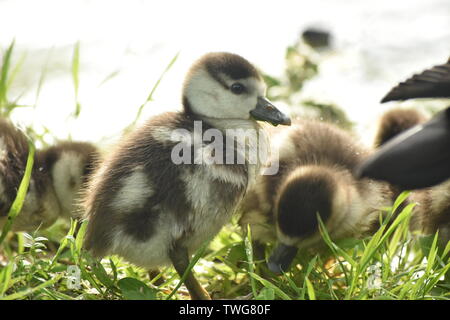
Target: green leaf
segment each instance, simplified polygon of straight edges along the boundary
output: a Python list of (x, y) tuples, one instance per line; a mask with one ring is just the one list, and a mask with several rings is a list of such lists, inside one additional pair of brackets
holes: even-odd
[(43, 289), (54, 284), (59, 281), (62, 276), (63, 275), (58, 275), (49, 280), (44, 282), (36, 287), (28, 288), (22, 291), (20, 291), (4, 297), (1, 297), (0, 300), (14, 300), (21, 299), (33, 293)]
[(275, 298), (275, 292), (272, 288), (268, 288), (266, 287), (262, 289), (259, 294), (255, 299), (256, 300), (274, 300)]
[(238, 263), (246, 260), (245, 246), (241, 243), (236, 243), (238, 244), (232, 245), (227, 254), (226, 259), (228, 262), (234, 265), (237, 265)]
[(396, 211), (401, 204), (405, 201), (410, 194), (410, 192), (408, 191), (404, 191), (398, 196), (394, 203), (392, 210), (393, 213), (396, 212)]
[(111, 280), (103, 266), (101, 262), (99, 261), (94, 261), (94, 262), (90, 264), (92, 271), (100, 282), (108, 288), (113, 290), (114, 284), (112, 280)]
[(428, 256), (430, 254), (430, 250), (432, 246), (434, 238), (434, 235), (426, 235), (428, 236), (423, 236), (419, 238), (419, 240), (420, 248), (424, 256)]
[(310, 300), (316, 300), (316, 298), (314, 288), (310, 280), (306, 277), (305, 280), (307, 288), (308, 295)]
[(118, 285), (121, 291), (124, 298), (128, 300), (155, 300), (156, 296), (157, 290), (150, 288), (144, 283), (134, 278), (127, 277), (122, 279), (118, 281)]
[(274, 284), (258, 275), (254, 273), (249, 273), (250, 276), (260, 282), (264, 287), (274, 290), (274, 291), (278, 296), (284, 300), (292, 300), (290, 296), (285, 293), (278, 287)]
[(83, 221), (80, 227), (76, 236), (75, 245), (77, 252), (80, 253), (81, 249), (82, 249), (84, 237), (87, 229), (88, 221), (86, 220), (84, 221)]
[(0, 290), (0, 296), (3, 296), (6, 291), (9, 287), (10, 286), (10, 282), (12, 275), (14, 264), (12, 263), (10, 263), (6, 265), (6, 267), (1, 270), (0, 271), (0, 285), (1, 283)]

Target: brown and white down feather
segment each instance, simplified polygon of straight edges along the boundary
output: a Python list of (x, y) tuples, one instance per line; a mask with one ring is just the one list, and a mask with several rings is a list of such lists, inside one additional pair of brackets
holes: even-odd
[[(398, 211), (399, 213), (408, 203), (415, 203), (411, 218), (410, 229), (424, 235), (429, 235), (439, 231), (439, 239), (444, 244), (450, 240), (450, 182), (445, 182), (436, 186), (428, 188), (411, 191), (410, 195), (405, 201)], [(402, 109), (398, 108), (386, 112), (382, 117), (379, 125), (376, 142), (376, 146), (380, 146), (390, 140), (390, 139), (412, 127), (426, 122), (428, 118), (420, 112), (414, 109)], [(393, 192), (394, 200), (403, 190), (395, 186), (391, 186)], [(381, 137), (390, 137), (383, 139)]]
[[(89, 143), (65, 141), (57, 143), (53, 146), (35, 152), (34, 164), (27, 194), (21, 211), (14, 221), (12, 229), (16, 231), (33, 231), (39, 228), (43, 229), (50, 226), (60, 217), (76, 217), (78, 196), (87, 178), (92, 171), (98, 154), (96, 147)], [(24, 133), (17, 128), (7, 119), (0, 119), (0, 225), (3, 225), (9, 210), (17, 194), (17, 191), (25, 170), (29, 150), (28, 141)]]
[(371, 233), (377, 228), (379, 216), (382, 208), (390, 205), (390, 193), (386, 184), (367, 179), (355, 180), (352, 174), (353, 169), (363, 160), (368, 153), (349, 133), (329, 124), (313, 120), (303, 120), (295, 123), (289, 128), (272, 138), (278, 146), (271, 146), (279, 151), (279, 172), (275, 175), (262, 175), (255, 186), (247, 195), (241, 207), (242, 216), (239, 222), (244, 229), (250, 224), (252, 232), (252, 239), (263, 243), (276, 241), (284, 245), (299, 248), (314, 248), (323, 245), (322, 238), (319, 232), (316, 213), (319, 214), (332, 238), (362, 237)]
[[(173, 248), (183, 246), (192, 254), (204, 241), (212, 238), (230, 218), (258, 171), (258, 164), (250, 164), (247, 160), (242, 164), (175, 164), (170, 157), (173, 149), (182, 142), (194, 159), (201, 154), (211, 156), (210, 142), (202, 142), (202, 137), (194, 137), (194, 121), (202, 121), (201, 136), (208, 129), (218, 130), (226, 137), (226, 129), (259, 129), (257, 122), (250, 117), (250, 112), (257, 103), (257, 97), (264, 96), (265, 86), (257, 70), (246, 60), (234, 54), (222, 53), (211, 53), (198, 60), (191, 68), (186, 78), (183, 90), (183, 111), (163, 114), (152, 118), (122, 141), (116, 149), (107, 157), (91, 181), (85, 203), (86, 213), (89, 220), (85, 245), (98, 257), (110, 254), (118, 254), (133, 263), (150, 269), (171, 263), (170, 253)], [(237, 81), (245, 85), (247, 92), (241, 95), (231, 94), (231, 85)], [(234, 152), (235, 147), (223, 143), (223, 155)], [(173, 135), (174, 130), (183, 130), (185, 135)], [(287, 124), (288, 120), (285, 116), (281, 122)], [(272, 111), (282, 114), (272, 106)], [(197, 145), (191, 141), (201, 141)], [(207, 298), (200, 293), (199, 298)]]

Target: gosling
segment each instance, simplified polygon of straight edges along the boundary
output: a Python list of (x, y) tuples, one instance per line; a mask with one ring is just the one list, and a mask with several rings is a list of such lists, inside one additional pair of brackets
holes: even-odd
[[(247, 159), (242, 163), (198, 161), (202, 156), (207, 158), (234, 155), (237, 150), (234, 143), (236, 138), (229, 134), (229, 129), (260, 130), (257, 120), (278, 124), (290, 125), (290, 119), (273, 106), (265, 97), (265, 84), (258, 70), (245, 59), (235, 54), (227, 53), (209, 53), (195, 62), (186, 76), (182, 93), (183, 111), (163, 114), (152, 118), (124, 139), (110, 155), (106, 157), (90, 183), (85, 202), (88, 224), (85, 246), (97, 257), (116, 254), (135, 264), (151, 270), (172, 263), (181, 277), (187, 269), (190, 255), (206, 241), (212, 238), (230, 218), (259, 170), (260, 163), (252, 164)], [(209, 295), (200, 285), (190, 271), (184, 281), (192, 299), (210, 299)], [(204, 142), (201, 138), (213, 133), (219, 133), (233, 141), (229, 145), (222, 139), (215, 140), (220, 146), (219, 150), (211, 149), (212, 145)], [(189, 158), (185, 161), (174, 160), (173, 154)]]
[[(413, 210), (410, 223), (410, 231), (417, 232), (421, 235), (431, 235), (439, 230), (439, 241), (444, 247), (450, 239), (450, 194), (449, 196), (450, 184), (448, 181), (433, 187), (417, 190), (413, 190), (405, 201), (403, 207), (412, 202), (416, 204)], [(385, 143), (390, 139), (384, 141), (380, 137), (388, 137), (393, 138), (410, 128), (425, 122), (428, 120), (424, 115), (413, 109), (395, 109), (384, 114), (381, 120), (376, 141), (383, 141), (381, 145)], [(396, 197), (402, 190), (393, 186), (393, 196)]]
[[(33, 231), (39, 228), (44, 229), (50, 226), (59, 218), (76, 218), (79, 211), (77, 204), (80, 192), (85, 182), (92, 171), (99, 155), (96, 147), (89, 143), (64, 141), (42, 150), (36, 150), (29, 186), (21, 211), (14, 221), (12, 231)], [(0, 225), (3, 225), (10, 208), (17, 194), (18, 188), (24, 174), (29, 151), (28, 140), (24, 133), (16, 127), (7, 119), (0, 119)]]
[(351, 172), (364, 160), (368, 153), (350, 134), (330, 124), (317, 121), (298, 121), (290, 128), (278, 136), (280, 143), (278, 148), (280, 169), (277, 175), (262, 175), (258, 183), (245, 199), (241, 208), (243, 213), (239, 222), (245, 231), (247, 223), (251, 225), (252, 237), (258, 249), (266, 242), (278, 242), (268, 261), (268, 268), (275, 273), (287, 272), (299, 248), (306, 249), (316, 249), (323, 245), (317, 215), (319, 215), (331, 237), (336, 240), (351, 237), (362, 237), (376, 230), (381, 208), (390, 204), (389, 190), (386, 185), (367, 179), (356, 181)]

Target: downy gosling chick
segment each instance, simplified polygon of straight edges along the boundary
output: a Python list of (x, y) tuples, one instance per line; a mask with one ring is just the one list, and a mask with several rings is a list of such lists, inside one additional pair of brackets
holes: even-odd
[[(450, 106), (446, 110), (442, 111), (426, 123), (414, 127), (399, 135), (386, 144), (364, 162), (357, 171), (357, 176), (366, 177), (386, 181), (395, 185), (400, 186), (404, 189), (417, 189), (429, 187), (441, 183), (450, 178)], [(383, 98), (382, 102), (397, 100), (405, 100), (415, 98), (450, 98), (450, 60), (445, 64), (436, 66), (419, 74), (396, 86)]]
[(375, 149), (380, 147), (396, 136), (405, 131), (419, 124), (421, 124), (427, 121), (427, 117), (419, 111), (415, 109), (409, 108), (394, 108), (384, 113), (380, 119), (377, 132), (375, 139), (374, 145)]
[(244, 201), (241, 209), (243, 213), (240, 222), (245, 231), (247, 223), (251, 225), (252, 237), (257, 247), (267, 242), (278, 242), (269, 259), (268, 268), (275, 273), (287, 272), (299, 248), (317, 248), (323, 245), (317, 215), (319, 215), (331, 237), (337, 239), (352, 237), (361, 237), (372, 232), (376, 229), (381, 208), (390, 204), (389, 190), (386, 185), (367, 179), (355, 180), (351, 172), (364, 160), (368, 151), (361, 147), (349, 133), (329, 124), (317, 121), (298, 121), (290, 128), (273, 139), (279, 140), (279, 170), (277, 175), (263, 175)]
[[(424, 123), (429, 119), (421, 112), (415, 109), (409, 108), (394, 108), (384, 113), (380, 119), (374, 143), (374, 148), (379, 148), (400, 134), (415, 126)], [(389, 186), (391, 191), (392, 199), (394, 202), (400, 194), (405, 190), (400, 186), (391, 184)], [(396, 212), (401, 212), (402, 208), (408, 203), (405, 201)]]
[[(104, 161), (90, 183), (85, 202), (88, 224), (85, 246), (97, 257), (116, 254), (137, 265), (152, 269), (172, 263), (180, 276), (184, 274), (189, 263), (189, 256), (203, 243), (214, 236), (230, 218), (258, 171), (246, 158), (242, 163), (220, 161), (227, 155), (234, 156), (237, 150), (235, 144), (237, 137), (230, 133), (232, 129), (256, 130), (260, 128), (256, 120), (266, 121), (275, 124), (290, 124), (290, 119), (274, 107), (265, 97), (265, 85), (257, 69), (242, 57), (229, 53), (209, 53), (195, 62), (186, 76), (182, 93), (183, 112), (164, 113), (149, 120), (142, 126), (128, 135)], [(209, 295), (199, 284), (190, 271), (184, 283), (193, 299), (210, 299)], [(218, 156), (219, 161), (201, 161), (209, 158)], [(223, 134), (212, 142), (214, 134)], [(186, 161), (176, 158), (181, 154)], [(231, 143), (224, 143), (226, 137)]]
[[(27, 194), (21, 211), (14, 221), (12, 228), (15, 231), (33, 231), (39, 228), (44, 229), (50, 226), (60, 217), (76, 217), (77, 213), (76, 204), (78, 196), (84, 182), (92, 170), (96, 158), (98, 154), (97, 149), (89, 143), (79, 142), (62, 142), (42, 150), (35, 150), (34, 164)], [(8, 120), (0, 118), (0, 225), (3, 225), (9, 210), (16, 196), (18, 188), (24, 174), (29, 150), (27, 137)]]
[[(4, 224), (12, 204), (16, 197), (19, 186), (24, 174), (29, 151), (28, 140), (24, 133), (13, 125), (9, 120), (1, 118), (0, 121), (0, 225)], [(21, 211), (14, 221), (12, 227), (13, 231), (32, 231), (39, 227), (44, 228), (50, 226), (58, 218), (60, 210), (59, 203), (54, 191), (50, 176), (40, 169), (40, 164), (35, 152), (34, 164), (30, 180), (27, 194)]]
[(100, 154), (97, 148), (92, 144), (87, 142), (69, 141), (61, 141), (52, 146), (37, 152), (38, 157), (43, 165), (42, 169), (49, 174), (55, 192), (60, 206), (60, 216), (64, 218), (81, 218), (81, 197), (89, 177), (92, 175), (100, 160)]
[[(441, 244), (445, 245), (450, 239), (450, 182), (445, 182), (433, 187), (412, 191), (404, 204), (412, 203), (416, 204), (413, 210), (410, 223), (410, 231), (417, 231), (423, 235), (429, 235), (439, 231), (439, 239)], [(378, 130), (378, 137), (388, 137), (392, 138), (413, 126), (423, 123), (428, 120), (424, 115), (413, 109), (395, 109), (384, 114)], [(402, 190), (397, 187), (391, 187), (395, 190), (393, 193), (394, 197), (398, 196)], [(398, 124), (403, 124), (403, 126), (398, 126)]]

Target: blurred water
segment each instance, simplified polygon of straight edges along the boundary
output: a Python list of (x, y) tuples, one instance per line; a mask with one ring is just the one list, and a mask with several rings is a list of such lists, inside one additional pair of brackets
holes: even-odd
[[(285, 48), (294, 42), (305, 27), (318, 26), (329, 29), (334, 37), (334, 51), (322, 57), (320, 76), (306, 85), (303, 95), (324, 101), (335, 102), (346, 110), (350, 118), (357, 122), (359, 131), (365, 136), (383, 110), (390, 107), (379, 105), (379, 100), (393, 84), (422, 69), (445, 61), (450, 54), (450, 0), (396, 0), (361, 1), (351, 0), (279, 1), (144, 1), (134, 0), (120, 1), (0, 0), (0, 44), (4, 49), (14, 37), (17, 45), (16, 61), (26, 52), (25, 60), (11, 95), (24, 94), (20, 101), (25, 104), (34, 104), (35, 90), (43, 67), (48, 60), (48, 71), (36, 110), (24, 109), (14, 113), (15, 120), (25, 123), (33, 122), (38, 126), (44, 125), (58, 136), (64, 138), (69, 131), (75, 139), (98, 141), (105, 137), (114, 137), (133, 120), (138, 108), (145, 100), (152, 86), (173, 56), (181, 50), (180, 58), (165, 78), (156, 93), (154, 101), (147, 105), (143, 118), (166, 110), (180, 108), (180, 88), (184, 73), (194, 58), (208, 51), (231, 51), (241, 54), (266, 72), (275, 75), (282, 74)], [(66, 118), (74, 107), (74, 96), (70, 68), (73, 46), (76, 41), (81, 42), (80, 101), (83, 107), (79, 121), (71, 121)], [(114, 72), (118, 73), (102, 85), (102, 81)]]

